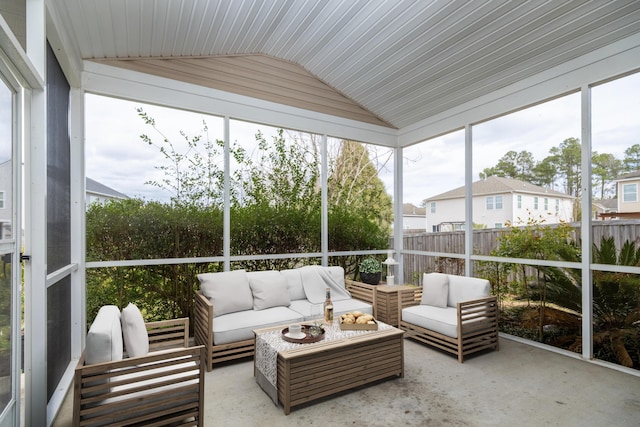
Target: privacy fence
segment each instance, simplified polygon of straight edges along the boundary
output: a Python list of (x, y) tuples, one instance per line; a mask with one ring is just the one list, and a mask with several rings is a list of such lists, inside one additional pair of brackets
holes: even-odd
[[(452, 231), (454, 232), (420, 233), (404, 234), (403, 239), (403, 250), (449, 253), (460, 255), (464, 254), (465, 242), (465, 231)], [(410, 255), (404, 257), (404, 277), (406, 282), (418, 283), (419, 278), (423, 272), (441, 271), (453, 274), (464, 274), (464, 260), (453, 257), (417, 256)], [(640, 221), (634, 220), (609, 220), (605, 221), (594, 221), (592, 226), (593, 242), (599, 244), (602, 238), (614, 237), (618, 251), (626, 241), (635, 242), (636, 247), (640, 246)], [(509, 228), (487, 229), (473, 230), (473, 254), (490, 255), (492, 250), (498, 247), (500, 236), (509, 232)], [(581, 224), (573, 223), (574, 237), (578, 243), (581, 239)]]

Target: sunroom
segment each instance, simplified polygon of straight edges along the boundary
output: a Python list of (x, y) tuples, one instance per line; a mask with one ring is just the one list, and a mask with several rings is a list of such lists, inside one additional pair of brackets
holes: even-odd
[[(618, 212), (630, 211), (639, 196), (632, 182), (616, 195), (617, 178), (639, 169), (640, 3), (636, 1), (358, 1), (68, 0), (14, 0), (0, 2), (0, 78), (2, 178), (0, 197), (3, 268), (0, 334), (0, 425), (52, 425), (73, 381), (72, 372), (82, 351), (95, 290), (87, 288), (107, 271), (129, 280), (132, 271), (151, 272), (155, 267), (188, 271), (208, 265), (227, 271), (247, 265), (345, 264), (349, 275), (362, 257), (395, 258), (395, 282), (419, 284), (421, 272), (439, 271), (490, 278), (496, 293), (527, 295), (519, 300), (503, 299), (516, 308), (505, 313), (506, 337), (636, 376), (640, 367), (638, 329), (640, 306), (640, 266), (626, 254), (640, 254), (636, 219), (604, 220), (594, 209), (594, 200), (617, 199)], [(125, 255), (96, 256), (101, 224), (88, 217), (85, 182), (90, 177), (142, 203), (175, 201), (165, 178), (177, 172), (154, 161), (165, 138), (164, 127), (186, 132), (175, 139), (219, 141), (208, 197), (216, 199), (220, 214), (211, 218), (213, 245), (187, 252), (155, 254), (152, 242), (133, 237)], [(253, 167), (263, 166), (260, 150), (283, 144), (280, 150), (305, 162), (310, 159), (291, 149), (293, 142), (317, 149), (308, 169), (298, 168), (302, 178), (313, 174), (314, 206), (307, 220), (295, 224), (310, 243), (274, 252), (278, 245), (258, 244), (239, 219), (254, 218), (252, 232), (278, 227), (266, 217), (237, 210), (235, 182), (243, 182), (238, 153), (250, 153)], [(331, 187), (339, 161), (337, 154), (349, 143), (366, 154), (384, 191), (367, 195), (379, 229), (388, 231), (384, 238), (355, 245), (334, 210), (343, 200)], [(418, 230), (403, 218), (403, 204), (426, 207), (426, 215)], [(476, 191), (475, 182), (493, 176), (508, 180), (510, 188)], [(519, 317), (531, 304), (548, 309), (546, 317)], [(140, 138), (138, 128), (122, 121), (124, 110), (128, 121), (147, 125), (148, 139)], [(444, 212), (447, 219), (429, 222), (430, 216)], [(438, 197), (460, 188), (458, 197)], [(446, 231), (446, 223), (460, 226)], [(530, 251), (530, 241), (541, 243)]]

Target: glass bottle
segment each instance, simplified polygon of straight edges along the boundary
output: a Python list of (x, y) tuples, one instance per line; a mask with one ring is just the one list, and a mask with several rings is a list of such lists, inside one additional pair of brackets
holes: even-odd
[(330, 288), (326, 288), (326, 298), (324, 304), (324, 319), (325, 323), (332, 323), (333, 321), (333, 306), (330, 295)]

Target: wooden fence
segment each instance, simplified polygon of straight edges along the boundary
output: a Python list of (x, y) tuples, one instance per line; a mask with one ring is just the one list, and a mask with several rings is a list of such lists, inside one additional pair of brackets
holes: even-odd
[[(463, 255), (465, 251), (465, 231), (454, 231), (453, 232), (421, 233), (404, 234), (403, 239), (403, 250), (435, 252)], [(404, 255), (404, 276), (405, 282), (417, 284), (423, 272), (440, 271), (452, 274), (464, 274), (464, 260), (447, 257), (439, 257), (416, 255)], [(608, 220), (606, 221), (594, 221), (592, 227), (592, 240), (598, 247), (602, 238), (614, 237), (618, 251), (626, 241), (634, 242), (640, 248), (640, 221), (634, 220)], [(507, 227), (502, 229), (482, 229), (473, 231), (473, 254), (490, 255), (491, 251), (497, 248), (499, 236), (510, 231)], [(581, 223), (573, 223), (575, 241), (581, 241)]]

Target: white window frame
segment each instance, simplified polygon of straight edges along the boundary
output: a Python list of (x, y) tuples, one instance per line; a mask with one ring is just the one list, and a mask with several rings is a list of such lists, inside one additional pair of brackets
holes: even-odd
[(495, 196), (495, 201), (494, 205), (496, 210), (502, 210), (503, 208), (503, 196), (501, 195), (497, 195), (499, 196)]
[(489, 210), (493, 210), (494, 208), (494, 200), (493, 196), (487, 196), (486, 199), (486, 209)]
[[(638, 201), (638, 183), (627, 183), (622, 185), (623, 203), (634, 203)], [(632, 189), (632, 191), (628, 191), (628, 189)]]

